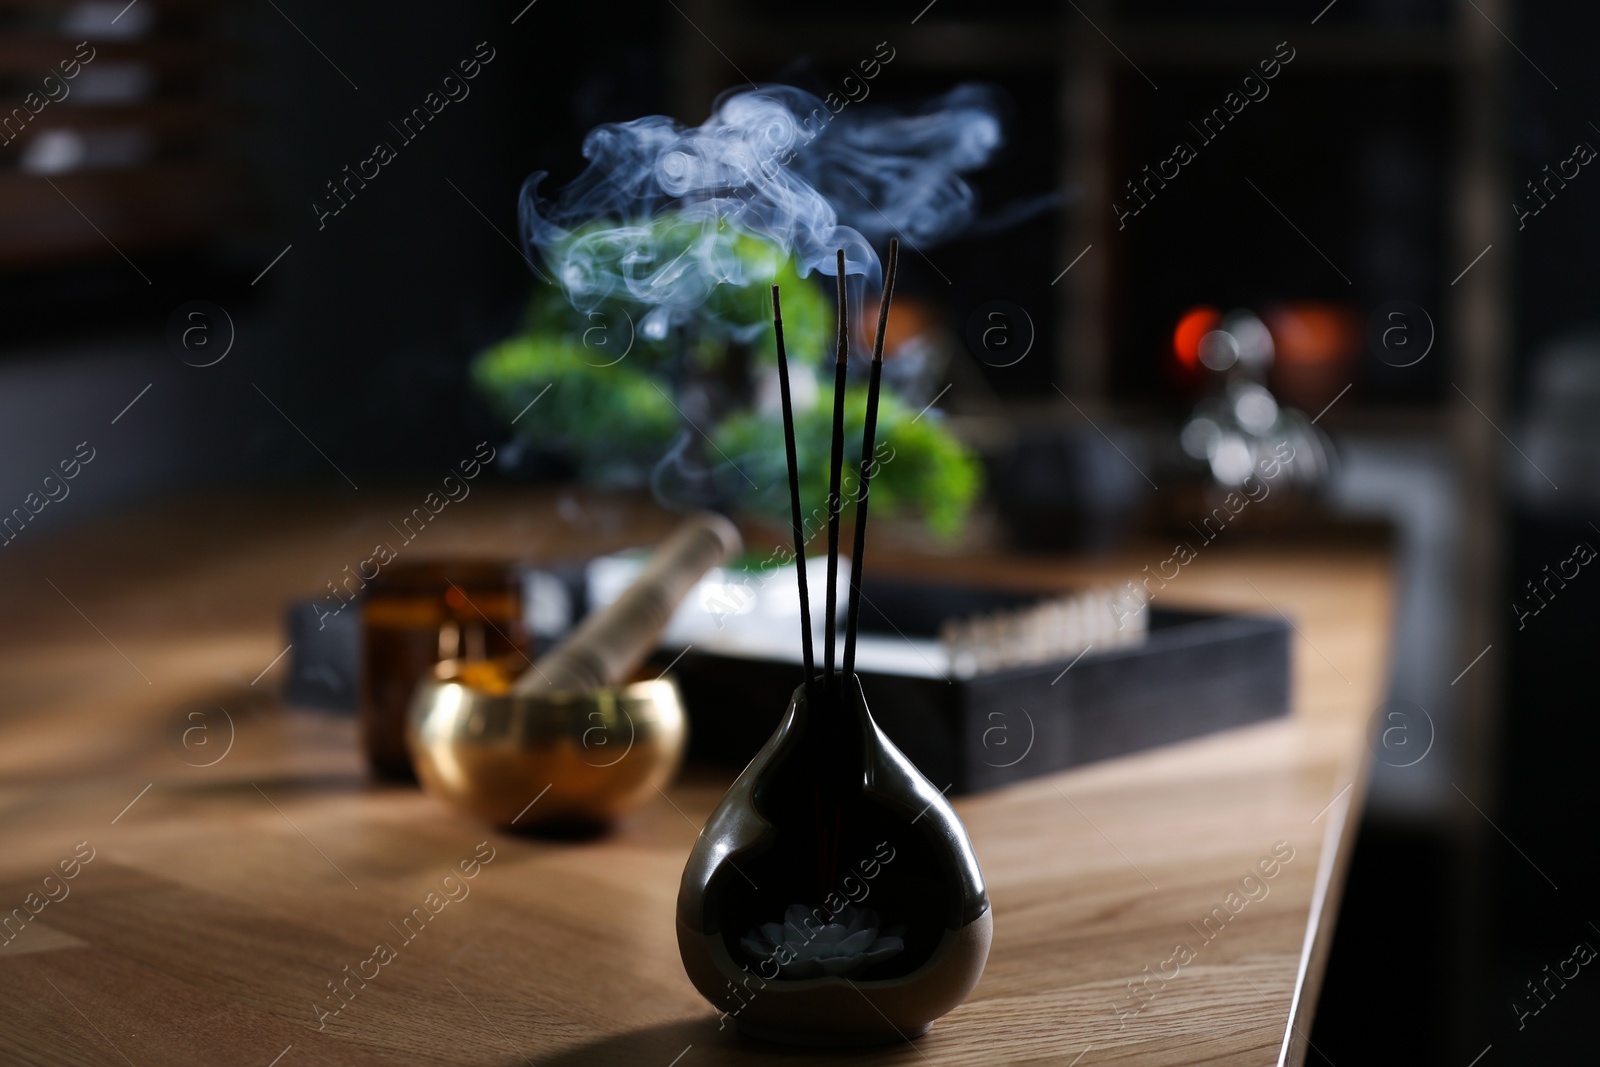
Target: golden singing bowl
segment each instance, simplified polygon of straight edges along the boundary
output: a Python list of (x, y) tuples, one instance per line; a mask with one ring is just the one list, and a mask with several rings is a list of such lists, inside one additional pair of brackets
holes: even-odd
[(605, 824), (646, 799), (667, 782), (681, 761), (687, 726), (676, 684), (664, 677), (586, 693), (555, 692), (533, 696), (517, 696), (511, 690), (521, 659), (474, 661), (446, 660), (418, 685), (409, 713), (407, 738), (416, 772), (424, 788), (467, 812), (501, 826), (515, 828)]

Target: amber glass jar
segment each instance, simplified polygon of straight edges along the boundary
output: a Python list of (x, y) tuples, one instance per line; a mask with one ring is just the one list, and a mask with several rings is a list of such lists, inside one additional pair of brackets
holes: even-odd
[(364, 748), (374, 776), (390, 779), (415, 779), (405, 740), (406, 715), (416, 683), (439, 662), (446, 659), (477, 660), (519, 654), (531, 658), (533, 649), (524, 625), (520, 566), (509, 562), (474, 560), (435, 560), (392, 564), (370, 583), (363, 609), (360, 721)]

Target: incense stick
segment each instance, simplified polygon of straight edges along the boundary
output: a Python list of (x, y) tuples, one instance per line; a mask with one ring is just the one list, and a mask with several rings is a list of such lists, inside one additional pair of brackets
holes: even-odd
[(864, 555), (864, 542), (868, 513), (869, 491), (880, 390), (883, 351), (889, 311), (897, 268), (899, 243), (897, 238), (890, 238), (888, 264), (880, 304), (877, 329), (872, 356), (859, 476), (860, 487), (856, 513), (846, 631), (843, 654), (843, 676), (846, 687), (853, 674), (860, 607), (860, 585)]
[(829, 690), (836, 695), (835, 657), (839, 531), (841, 505), (840, 488), (843, 460), (843, 431), (844, 405), (848, 360), (848, 300), (845, 275), (845, 253), (842, 248), (837, 251), (837, 322), (838, 328), (828, 504), (829, 521), (825, 631), (825, 670)]
[(804, 684), (809, 695), (814, 675), (814, 658), (808, 593), (804, 538), (795, 433), (788, 364), (783, 332), (779, 286), (774, 284), (771, 288), (787, 462), (801, 621), (803, 658), (805, 674)]

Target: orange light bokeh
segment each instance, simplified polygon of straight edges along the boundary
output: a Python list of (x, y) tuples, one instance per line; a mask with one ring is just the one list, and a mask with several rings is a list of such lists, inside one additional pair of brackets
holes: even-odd
[(1280, 364), (1318, 365), (1348, 361), (1359, 349), (1361, 342), (1361, 325), (1354, 311), (1345, 305), (1315, 301), (1293, 301), (1268, 310), (1266, 318)]
[(1274, 341), (1276, 356), (1271, 378), (1272, 389), (1282, 402), (1309, 412), (1322, 409), (1356, 378), (1356, 361), (1364, 343), (1362, 321), (1354, 308), (1338, 303), (1308, 300), (1290, 301), (1267, 310), (1264, 317)]
[[(934, 337), (943, 331), (943, 319), (938, 308), (915, 297), (897, 295), (893, 300), (884, 340), (884, 359), (892, 359), (899, 349), (908, 343), (921, 337)], [(855, 324), (854, 344), (860, 350), (870, 354), (875, 338), (879, 308), (879, 299), (863, 300), (862, 313)]]

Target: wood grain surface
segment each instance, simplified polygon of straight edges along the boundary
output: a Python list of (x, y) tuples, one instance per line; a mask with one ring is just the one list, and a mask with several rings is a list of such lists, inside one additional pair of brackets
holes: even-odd
[[(693, 770), (602, 838), (567, 842), (505, 835), (458, 816), (415, 789), (369, 782), (350, 717), (282, 706), (282, 608), (354, 567), (417, 500), (366, 489), (339, 497), (265, 496), (180, 502), (58, 533), (32, 528), (0, 557), (0, 916), (21, 908), (0, 945), (0, 1061), (46, 1065), (609, 1064), (672, 1067), (843, 1059), (860, 1064), (1260, 1064), (1301, 1063), (1364, 783), (1370, 715), (1381, 699), (1391, 610), (1389, 557), (1375, 546), (1266, 548), (1218, 539), (1162, 591), (1158, 602), (1284, 613), (1295, 622), (1292, 717), (1031, 781), (957, 802), (987, 877), (996, 920), (993, 953), (975, 994), (916, 1043), (844, 1055), (800, 1052), (738, 1039), (691, 987), (679, 963), (672, 920), (679, 873), (699, 829), (729, 778)], [(633, 499), (482, 489), (441, 513), (401, 558), (457, 552), (567, 558), (657, 539), (672, 520)], [(945, 552), (897, 544), (889, 527), (868, 547), (875, 571), (1061, 589), (1083, 580), (1122, 581), (1171, 555), (1170, 545), (1133, 543), (1096, 559)], [(1240, 882), (1279, 850), (1272, 879)], [(444, 882), (466, 860), (476, 876)]]

